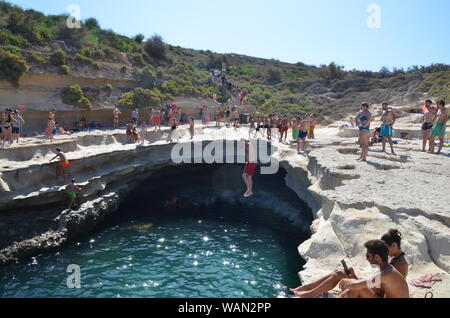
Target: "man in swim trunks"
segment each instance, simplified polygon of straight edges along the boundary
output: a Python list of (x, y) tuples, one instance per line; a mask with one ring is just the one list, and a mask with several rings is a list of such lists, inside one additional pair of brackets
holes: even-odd
[[(336, 271), (311, 284), (305, 285), (291, 291), (297, 296), (301, 298), (315, 298), (334, 289), (338, 284), (342, 292), (338, 298), (409, 298), (409, 288), (404, 276), (388, 262), (389, 249), (385, 242), (380, 240), (366, 242), (365, 246), (367, 250), (366, 255), (367, 261), (372, 265), (377, 267), (381, 270), (368, 279), (358, 279), (353, 269), (349, 267), (348, 272), (342, 271)], [(373, 280), (376, 276), (378, 278), (379, 286), (374, 286)]]
[(383, 110), (382, 115), (382, 124), (380, 132), (380, 136), (382, 137), (382, 152), (386, 152), (386, 140), (389, 140), (390, 145), (392, 153), (393, 154), (395, 155), (393, 144), (392, 135), (393, 137), (393, 125), (395, 124), (396, 118), (395, 114), (392, 110), (388, 108), (388, 104), (383, 102), (382, 107)]
[(423, 140), (423, 145), (422, 152), (426, 152), (426, 145), (428, 141), (429, 143), (429, 151), (430, 153), (432, 148), (431, 135), (431, 131), (433, 127), (433, 123), (436, 117), (437, 112), (435, 108), (432, 107), (432, 101), (428, 99), (425, 103), (426, 110), (425, 110), (423, 118), (422, 130)]
[(119, 116), (121, 113), (120, 111), (116, 106), (113, 110), (114, 126), (113, 124), (114, 129), (117, 129), (119, 124)]
[(306, 145), (306, 139), (308, 135), (308, 133), (306, 130), (307, 128), (310, 124), (309, 118), (308, 116), (304, 116), (299, 122), (298, 127), (298, 132), (299, 130), (298, 136), (297, 151), (298, 153), (303, 152), (305, 151)]
[(286, 115), (282, 118), (281, 122), (280, 135), (280, 142), (283, 142), (283, 135), (284, 137), (284, 142), (286, 142), (287, 138), (287, 136), (289, 128), (289, 119)]
[(58, 179), (59, 175), (62, 175), (64, 179), (64, 183), (67, 183), (68, 169), (70, 165), (69, 160), (68, 162), (66, 155), (60, 150), (62, 149), (57, 148), (56, 151), (56, 156), (51, 159), (50, 162), (58, 158), (59, 160), (56, 170), (56, 176)]
[(50, 142), (53, 142), (54, 138), (57, 134), (56, 124), (54, 120), (50, 118), (48, 120), (48, 126), (45, 132), (50, 140)]
[(445, 106), (445, 101), (441, 100), (443, 101), (438, 102), (438, 110), (431, 135), (430, 142), (431, 150), (430, 148), (430, 153), (435, 153), (434, 150), (435, 146), (434, 145), (436, 137), (439, 137), (440, 142), (438, 152), (435, 154), (440, 154), (442, 150), (444, 143), (446, 135), (446, 127), (448, 120), (449, 115), (448, 110)]
[(68, 209), (69, 211), (72, 210), (78, 200), (79, 199), (78, 194), (81, 190), (76, 184), (76, 182), (73, 178), (69, 184), (68, 184), (66, 189), (67, 189), (70, 200), (69, 206)]
[(242, 178), (243, 178), (245, 184), (247, 188), (246, 192), (244, 193), (244, 197), (247, 198), (253, 196), (253, 176), (254, 176), (257, 165), (257, 161), (254, 148), (252, 144), (247, 140), (243, 139), (240, 140), (245, 144), (245, 150), (246, 162)]

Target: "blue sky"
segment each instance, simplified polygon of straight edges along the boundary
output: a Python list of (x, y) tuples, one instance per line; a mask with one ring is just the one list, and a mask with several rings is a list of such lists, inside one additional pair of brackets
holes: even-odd
[[(66, 8), (71, 4), (78, 4), (81, 9), (81, 16), (83, 20), (89, 17), (95, 17), (103, 28), (111, 29), (123, 35), (132, 36), (142, 32), (147, 38), (156, 33), (162, 35), (167, 43), (189, 48), (208, 50), (223, 53), (235, 53), (266, 58), (273, 58), (292, 63), (301, 62), (314, 65), (327, 64), (332, 61), (344, 66), (347, 70), (355, 68), (360, 69), (379, 70), (382, 66), (407, 68), (412, 65), (428, 65), (432, 63), (443, 63), (450, 64), (450, 26), (448, 19), (450, 0), (256, 0), (132, 0), (125, 1), (90, 0), (12, 0), (23, 8), (32, 8), (48, 14), (56, 14), (67, 13)], [(381, 28), (369, 28), (366, 21), (372, 13), (367, 12), (369, 4), (376, 4), (380, 9)]]

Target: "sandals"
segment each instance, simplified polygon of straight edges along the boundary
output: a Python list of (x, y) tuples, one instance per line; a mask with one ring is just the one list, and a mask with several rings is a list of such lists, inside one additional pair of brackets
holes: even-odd
[(410, 282), (411, 285), (417, 287), (424, 288), (428, 288), (428, 289), (432, 288), (433, 284), (433, 283), (442, 281), (442, 279), (438, 274), (434, 275), (433, 274), (429, 274), (417, 279), (415, 279)]

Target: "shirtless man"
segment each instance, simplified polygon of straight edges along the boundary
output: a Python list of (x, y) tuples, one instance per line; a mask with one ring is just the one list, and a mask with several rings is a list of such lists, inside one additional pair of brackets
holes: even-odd
[(299, 132), (298, 136), (297, 151), (298, 153), (303, 152), (305, 151), (306, 145), (306, 139), (308, 134), (307, 129), (307, 128), (310, 124), (309, 118), (305, 115), (303, 118), (299, 120), (298, 128)]
[(378, 240), (366, 242), (365, 246), (367, 250), (366, 257), (369, 263), (380, 268), (380, 272), (377, 273), (379, 286), (374, 286), (373, 277), (366, 279), (358, 279), (353, 268), (349, 268), (347, 272), (338, 270), (313, 283), (291, 290), (295, 295), (301, 298), (315, 298), (333, 289), (338, 285), (342, 291), (339, 298), (409, 298), (409, 288), (404, 276), (388, 262), (389, 249), (385, 242)]
[(439, 137), (440, 142), (438, 151), (436, 154), (440, 154), (442, 150), (444, 143), (446, 135), (446, 125), (448, 121), (448, 110), (445, 106), (445, 101), (441, 100), (443, 101), (438, 102), (438, 110), (431, 135), (430, 142), (430, 153), (434, 154), (435, 142), (436, 137)]
[(310, 117), (310, 128), (309, 139), (315, 139), (315, 129), (317, 122), (317, 118), (315, 114), (312, 114)]
[(45, 132), (50, 140), (50, 142), (53, 142), (54, 138), (57, 134), (56, 124), (54, 120), (49, 117), (48, 120), (48, 126)]
[(284, 142), (286, 142), (287, 138), (287, 136), (289, 128), (289, 120), (287, 116), (284, 116), (281, 122), (280, 137), (280, 142), (282, 142), (283, 141), (283, 137), (284, 135)]
[(64, 183), (67, 183), (68, 169), (70, 165), (65, 154), (60, 150), (62, 149), (57, 148), (56, 151), (56, 156), (51, 159), (50, 162), (58, 158), (59, 160), (56, 170), (56, 175), (57, 179), (61, 173), (64, 179)]
[(114, 129), (117, 129), (119, 124), (119, 116), (121, 113), (120, 111), (116, 106), (113, 110), (114, 125)]
[(220, 107), (217, 107), (215, 111), (216, 126), (217, 128), (221, 128), (221, 111)]
[(78, 201), (79, 197), (78, 196), (78, 192), (82, 190), (77, 186), (77, 185), (75, 180), (73, 178), (70, 183), (67, 185), (67, 189), (70, 200), (68, 209), (69, 211), (72, 210), (75, 205), (76, 201)]
[(425, 103), (425, 107), (428, 109), (424, 112), (422, 128), (423, 142), (423, 147), (421, 152), (426, 152), (426, 145), (428, 141), (429, 143), (429, 151), (431, 152), (432, 147), (431, 136), (431, 131), (433, 127), (433, 123), (436, 117), (437, 112), (432, 106), (432, 101), (428, 99)]
[(245, 194), (244, 192), (244, 197), (247, 198), (253, 196), (253, 176), (254, 176), (257, 165), (257, 160), (255, 155), (255, 151), (252, 144), (247, 140), (241, 138), (241, 142), (245, 143), (246, 164), (245, 165), (244, 172), (242, 177), (247, 188)]
[(393, 125), (395, 124), (396, 118), (395, 114), (392, 110), (388, 108), (388, 104), (383, 102), (382, 106), (383, 110), (382, 115), (382, 124), (381, 128), (380, 135), (382, 138), (382, 152), (386, 152), (386, 140), (389, 140), (390, 145), (391, 149), (393, 155), (395, 155), (393, 144), (392, 135), (393, 137)]

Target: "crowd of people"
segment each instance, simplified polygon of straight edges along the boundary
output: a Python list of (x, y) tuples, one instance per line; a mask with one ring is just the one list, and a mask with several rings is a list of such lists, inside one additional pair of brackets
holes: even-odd
[[(381, 127), (376, 128), (372, 139), (370, 136), (370, 123), (374, 121), (374, 117), (369, 110), (370, 107), (368, 103), (362, 103), (359, 112), (356, 116), (355, 124), (359, 130), (358, 144), (362, 147), (361, 157), (357, 160), (361, 162), (366, 162), (370, 146), (373, 146), (375, 143), (382, 142), (382, 152), (386, 152), (386, 145), (388, 141), (391, 149), (391, 153), (395, 155), (393, 136), (393, 131), (396, 120), (396, 115), (386, 102), (382, 104)], [(426, 147), (429, 143), (429, 148), (428, 153), (433, 154), (440, 154), (445, 143), (446, 131), (446, 127), (448, 120), (448, 110), (443, 100), (438, 102), (436, 107), (431, 100), (426, 100), (423, 110), (423, 116), (421, 128), (423, 145), (421, 152), (427, 152)], [(438, 151), (435, 153), (435, 142), (439, 138), (439, 144)]]
[(297, 151), (300, 153), (304, 153), (307, 147), (307, 139), (315, 139), (315, 129), (317, 122), (317, 116), (314, 114), (301, 115), (290, 118), (287, 116), (276, 115), (272, 116), (251, 116), (249, 120), (250, 124), (249, 131), (249, 138), (257, 138), (260, 136), (268, 139), (269, 142), (274, 139), (279, 141), (281, 143), (288, 143), (288, 132), (292, 130), (292, 138), (297, 145)]
[(26, 123), (21, 115), (19, 110), (6, 109), (1, 115), (0, 122), (0, 146), (4, 147), (8, 147), (12, 145), (15, 140), (18, 144), (19, 142), (22, 126)]

